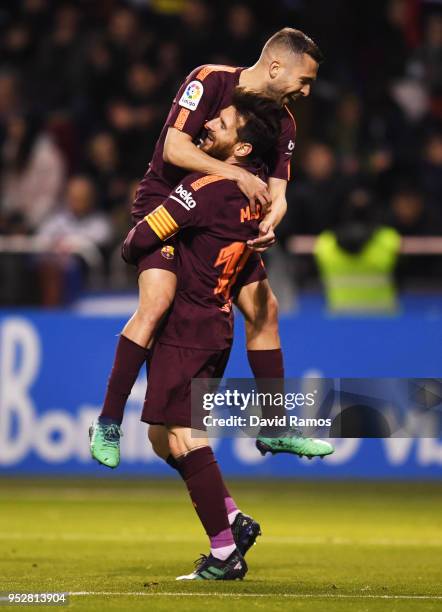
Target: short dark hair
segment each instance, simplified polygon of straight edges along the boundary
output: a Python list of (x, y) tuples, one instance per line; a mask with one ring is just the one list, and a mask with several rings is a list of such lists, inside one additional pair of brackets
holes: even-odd
[(251, 144), (253, 148), (247, 159), (255, 161), (263, 161), (267, 153), (276, 147), (280, 133), (281, 127), (281, 111), (280, 107), (274, 100), (269, 97), (237, 87), (234, 92), (232, 100), (232, 104), (235, 108), (237, 113), (244, 119), (244, 124), (237, 129), (238, 137), (241, 142), (246, 142)]
[(324, 57), (318, 45), (308, 36), (301, 31), (293, 28), (286, 27), (275, 33), (266, 43), (264, 47), (264, 50), (272, 46), (277, 45), (284, 46), (295, 54), (301, 55), (306, 54), (313, 58), (318, 64), (323, 63)]

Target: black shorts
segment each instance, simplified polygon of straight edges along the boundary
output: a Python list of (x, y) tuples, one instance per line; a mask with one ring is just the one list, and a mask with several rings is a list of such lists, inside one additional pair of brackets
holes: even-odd
[(146, 397), (142, 413), (141, 420), (149, 424), (174, 425), (204, 429), (201, 420), (198, 415), (192, 419), (191, 408), (191, 384), (192, 378), (222, 378), (227, 364), (230, 352), (230, 347), (225, 349), (198, 349), (173, 346), (157, 342), (154, 348), (150, 367)]

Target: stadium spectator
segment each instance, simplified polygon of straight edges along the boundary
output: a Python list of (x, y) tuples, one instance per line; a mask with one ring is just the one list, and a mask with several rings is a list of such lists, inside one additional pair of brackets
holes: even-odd
[(355, 95), (350, 93), (343, 96), (339, 102), (335, 115), (329, 129), (329, 142), (336, 154), (340, 169), (344, 174), (353, 175), (361, 171), (362, 156), (364, 143), (363, 122), (362, 123), (363, 115), (360, 99)]
[(67, 184), (65, 208), (46, 221), (39, 230), (38, 236), (41, 242), (47, 248), (48, 255), (41, 258), (39, 268), (42, 290), (42, 301), (45, 306), (54, 306), (69, 300), (71, 293), (72, 286), (82, 287), (86, 279), (87, 264), (92, 261), (91, 256), (99, 266), (102, 262), (98, 252), (109, 246), (112, 236), (112, 229), (108, 218), (102, 213), (96, 211), (96, 195), (93, 181), (88, 177), (79, 175), (71, 178)]
[(9, 66), (0, 71), (0, 123), (3, 132), (5, 122), (7, 121), (11, 114), (16, 113), (21, 104), (21, 98), (18, 89), (18, 75), (12, 71), (10, 67)]
[[(419, 185), (411, 179), (401, 179), (393, 191), (390, 201), (386, 222), (398, 230), (402, 236), (425, 236), (442, 235), (442, 216), (440, 210), (426, 198)], [(402, 286), (407, 280), (417, 282), (422, 275), (423, 266), (425, 266), (426, 273), (429, 277), (440, 278), (440, 259), (432, 257), (419, 258), (403, 255), (398, 266), (398, 278)]]
[(233, 65), (252, 65), (256, 60), (257, 51), (261, 42), (259, 32), (254, 14), (250, 7), (245, 4), (234, 4), (228, 11), (226, 19), (226, 29), (222, 31), (222, 36), (219, 42), (219, 49), (225, 48), (229, 59)]
[(109, 213), (113, 211), (125, 201), (126, 194), (128, 186), (128, 182), (121, 170), (120, 153), (115, 140), (111, 133), (107, 132), (99, 132), (88, 141), (86, 148), (86, 157), (85, 170), (89, 177), (93, 179), (97, 192), (97, 207), (103, 211)]
[(106, 104), (114, 93), (117, 80), (112, 62), (112, 56), (110, 50), (106, 44), (103, 33), (93, 35), (87, 46), (82, 73), (81, 89), (84, 99), (84, 114), (89, 122), (100, 125), (100, 120), (104, 112)]
[[(431, 202), (437, 204), (442, 214), (442, 203), (441, 199), (442, 189), (442, 130), (429, 136), (425, 144), (421, 169), (421, 174), (422, 184), (425, 191)], [(442, 227), (439, 227), (437, 233), (442, 233)]]
[(134, 11), (124, 6), (119, 6), (111, 14), (108, 22), (107, 33), (107, 47), (111, 56), (111, 63), (114, 81), (118, 83), (124, 82), (127, 66), (142, 55), (148, 40), (147, 36), (141, 34), (139, 24), (136, 18)]
[(291, 230), (297, 233), (317, 234), (335, 223), (340, 202), (339, 197), (341, 189), (342, 181), (337, 169), (337, 163), (332, 149), (326, 143), (311, 143), (301, 161), (303, 176), (288, 186), (288, 223)]
[(106, 216), (96, 210), (96, 195), (93, 182), (89, 177), (78, 175), (70, 178), (66, 190), (66, 201), (65, 208), (50, 218), (41, 227), (38, 235), (47, 239), (51, 242), (52, 246), (55, 251), (65, 252), (70, 250), (70, 244), (74, 243), (77, 239), (89, 242), (100, 248), (105, 248), (111, 239), (111, 228)]
[(175, 40), (162, 40), (158, 46), (156, 59), (157, 65), (156, 74), (161, 74), (164, 80), (164, 85), (165, 91), (169, 91), (172, 97), (180, 81), (180, 77), (184, 72), (181, 66), (181, 55), (179, 46)]
[(441, 69), (442, 59), (442, 15), (434, 13), (429, 15), (424, 28), (424, 37), (421, 44), (410, 58), (410, 67), (415, 73), (415, 74), (426, 82), (432, 95), (436, 96), (441, 95), (442, 89), (442, 73)]
[(420, 189), (415, 185), (407, 181), (403, 181), (396, 189), (393, 194), (391, 199), (389, 211), (387, 219), (391, 225), (399, 231), (401, 235), (408, 236), (415, 236), (434, 235), (442, 232), (441, 217), (439, 212), (425, 200), (425, 197)]
[[(67, 173), (87, 172), (96, 184), (98, 205), (120, 232), (125, 213), (127, 184), (142, 177), (172, 97), (187, 71), (199, 63), (220, 62), (233, 65), (249, 64), (269, 30), (299, 22), (319, 41), (327, 57), (312, 93), (312, 105), (295, 104), (299, 135), (292, 171), (296, 177), (289, 194), (290, 208), (279, 235), (318, 233), (333, 226), (340, 206), (339, 193), (363, 173), (370, 173), (378, 201), (392, 201), (398, 177), (415, 172), (425, 211), (403, 229), (419, 235), (442, 232), (438, 215), (441, 211), (440, 129), (441, 109), (441, 14), (434, 2), (416, 3), (405, 0), (388, 0), (381, 5), (340, 0), (299, 2), (276, 0), (268, 14), (263, 7), (242, 0), (226, 3), (212, 3), (202, 0), (137, 0), (100, 3), (54, 2), (47, 0), (25, 0), (3, 3), (0, 18), (0, 233), (31, 233), (51, 214)], [(20, 118), (26, 123), (27, 144), (17, 145)], [(387, 206), (386, 215), (399, 225), (404, 215)], [(35, 160), (46, 159), (44, 172), (35, 173)], [(416, 264), (424, 275), (429, 268), (417, 260)], [(35, 202), (29, 201), (31, 175)], [(328, 178), (321, 177), (328, 166)], [(329, 26), (339, 22), (339, 29)]]
[(137, 62), (129, 66), (126, 83), (126, 98), (130, 105), (134, 123), (135, 123), (140, 144), (139, 163), (132, 174), (134, 177), (138, 176), (145, 170), (146, 162), (146, 151), (153, 149), (157, 136), (161, 129), (164, 118), (168, 111), (167, 106), (164, 102), (165, 98), (163, 87), (163, 79), (145, 63)]
[(392, 274), (397, 261), (401, 236), (392, 228), (378, 225), (371, 200), (372, 196), (365, 188), (359, 187), (350, 192), (343, 217), (334, 230), (327, 230), (320, 234), (315, 245), (315, 254), (326, 295), (328, 307), (333, 313), (346, 313), (350, 312), (367, 313), (393, 312), (396, 308), (396, 294), (394, 280)]
[(50, 134), (41, 125), (41, 121), (35, 116), (14, 115), (9, 117), (5, 125), (5, 136), (1, 152), (1, 172), (0, 195), (1, 201), (0, 214), (3, 218), (3, 222), (7, 228), (9, 218), (14, 219), (14, 226), (20, 218), (23, 229), (26, 233), (35, 231), (38, 227), (53, 211), (57, 203), (64, 183), (65, 173), (65, 164), (61, 153)]
[(181, 23), (178, 32), (178, 41), (182, 56), (182, 63), (185, 74), (201, 62), (208, 63), (211, 61), (214, 54), (213, 43), (213, 34), (214, 29), (213, 20), (213, 10), (209, 4), (199, 0), (189, 0), (185, 3), (181, 16)]
[(3, 59), (12, 69), (22, 71), (23, 74), (29, 75), (28, 69), (31, 62), (33, 52), (35, 52), (30, 26), (21, 20), (12, 23), (6, 32), (2, 44), (2, 53)]
[(47, 36), (41, 38), (38, 44), (36, 60), (33, 66), (34, 73), (32, 79), (34, 84), (31, 90), (36, 102), (48, 111), (70, 108), (73, 100), (78, 96), (79, 76), (79, 67), (77, 59), (83, 43), (80, 28), (82, 14), (79, 8), (73, 4), (61, 4), (56, 10), (53, 25)]

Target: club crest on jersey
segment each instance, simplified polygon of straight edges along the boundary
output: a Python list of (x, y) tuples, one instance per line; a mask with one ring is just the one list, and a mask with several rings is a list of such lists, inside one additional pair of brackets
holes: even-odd
[(191, 81), (187, 86), (179, 101), (179, 105), (183, 107), (192, 111), (196, 109), (203, 95), (204, 89), (202, 83), (199, 81)]
[(161, 255), (165, 258), (169, 260), (173, 259), (174, 257), (174, 247), (169, 245), (165, 245), (161, 250)]

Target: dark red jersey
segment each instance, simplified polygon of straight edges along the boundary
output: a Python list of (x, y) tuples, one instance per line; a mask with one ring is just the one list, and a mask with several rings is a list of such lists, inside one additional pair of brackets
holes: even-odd
[(246, 241), (257, 236), (260, 217), (260, 210), (252, 213), (247, 199), (234, 182), (219, 176), (194, 173), (185, 177), (164, 202), (150, 213), (131, 230), (123, 248), (123, 255), (127, 261), (136, 260), (139, 251), (145, 252), (180, 231), (179, 249), (168, 243), (163, 247), (164, 255), (178, 258), (177, 291), (168, 319), (159, 339), (161, 343), (191, 348), (222, 349), (229, 347), (233, 336), (233, 319), (231, 295), (239, 274), (250, 256), (256, 256), (246, 245)]
[[(234, 89), (238, 84), (242, 68), (217, 65), (205, 65), (197, 68), (186, 78), (173, 101), (171, 109), (156, 145), (150, 165), (138, 188), (132, 210), (133, 218), (138, 221), (154, 208), (186, 176), (187, 171), (164, 161), (163, 152), (166, 135), (169, 127), (174, 127), (190, 135), (196, 141), (203, 129), (206, 122), (218, 116), (220, 111), (230, 105)], [(269, 176), (286, 180), (290, 180), (290, 160), (295, 144), (296, 129), (294, 119), (287, 107), (281, 110), (281, 134), (276, 150), (271, 157)]]

